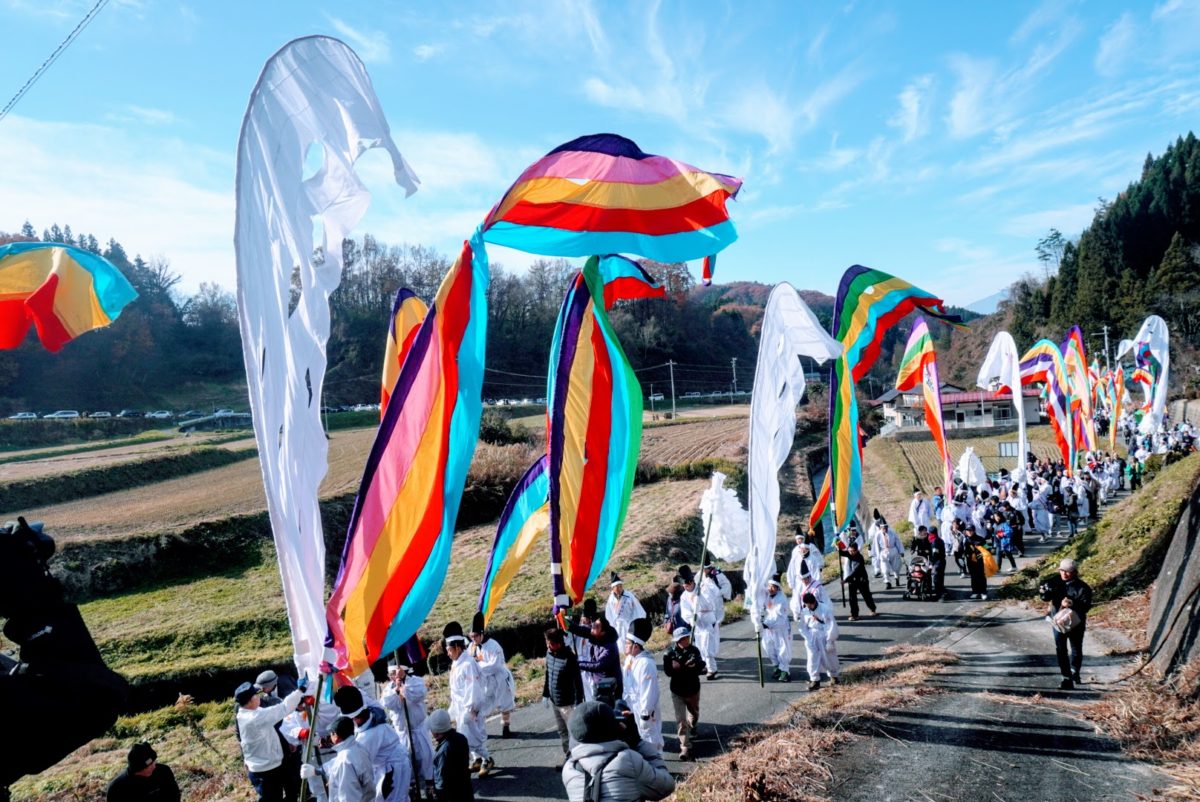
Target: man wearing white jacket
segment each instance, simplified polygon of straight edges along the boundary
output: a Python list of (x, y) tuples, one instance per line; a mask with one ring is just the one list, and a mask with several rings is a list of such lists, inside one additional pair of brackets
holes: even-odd
[(623, 580), (618, 574), (612, 571), (610, 585), (611, 591), (605, 607), (604, 615), (618, 635), (617, 645), (622, 651), (625, 645), (625, 641), (631, 622), (639, 618), (646, 618), (646, 613), (639, 600), (631, 594), (625, 592)]
[(768, 582), (766, 594), (760, 612), (763, 649), (768, 661), (775, 667), (773, 677), (782, 682), (790, 682), (790, 665), (792, 658), (792, 629), (788, 598), (777, 578), (773, 577)]
[(481, 777), (485, 777), (494, 765), (486, 745), (487, 735), (482, 711), (487, 702), (485, 683), (477, 663), (467, 651), (468, 640), (457, 622), (451, 622), (444, 627), (443, 637), (447, 654), (453, 661), (450, 674), (450, 703), (449, 712), (459, 731), (467, 738), (472, 760), (472, 771), (478, 771)]
[(627, 638), (626, 655), (623, 666), (623, 682), (624, 698), (634, 715), (640, 737), (661, 753), (663, 744), (658, 672), (657, 665), (653, 657), (646, 649), (646, 643), (652, 635), (652, 626), (646, 617), (633, 621)]
[(418, 779), (428, 788), (433, 787), (433, 741), (426, 722), (427, 717), (426, 700), (428, 691), (424, 679), (411, 673), (410, 667), (395, 662), (388, 665), (388, 682), (381, 695), (381, 702), (393, 727), (396, 731), (403, 751), (411, 756), (415, 755), (414, 770)]
[(319, 784), (317, 774), (324, 773), (329, 781), (329, 802), (374, 802), (376, 795), (373, 766), (367, 753), (355, 740), (355, 726), (352, 720), (344, 717), (337, 719), (332, 735), (334, 758), (323, 771), (310, 764), (301, 766), (301, 776), (309, 781), (311, 787), (315, 781)]
[(803, 614), (803, 631), (808, 652), (807, 670), (810, 678), (809, 691), (820, 689), (820, 677), (822, 672), (827, 673), (832, 684), (837, 685), (840, 672), (840, 665), (837, 653), (838, 628), (832, 603), (827, 599), (819, 602), (814, 594), (805, 594), (802, 600)]
[(872, 527), (871, 538), (872, 557), (875, 565), (876, 576), (884, 575), (887, 590), (891, 589), (894, 583), (899, 586), (899, 570), (901, 566), (904, 553), (904, 548), (899, 538), (890, 528), (886, 521), (881, 519)]
[(686, 588), (680, 598), (681, 614), (685, 623), (692, 628), (696, 645), (706, 663), (708, 680), (718, 679), (716, 644), (716, 628), (719, 609), (723, 608), (723, 600), (716, 584), (710, 581), (698, 587), (696, 578), (688, 565), (680, 565), (679, 576)]
[(408, 798), (412, 777), (412, 764), (408, 753), (402, 750), (398, 735), (390, 725), (385, 710), (374, 700), (368, 700), (356, 686), (351, 685), (338, 689), (334, 695), (334, 702), (345, 717), (351, 719), (355, 726), (355, 743), (368, 755), (374, 774), (374, 784), (377, 802), (399, 802)]
[(299, 704), (303, 695), (300, 689), (289, 693), (280, 704), (263, 707), (255, 685), (245, 681), (235, 690), (235, 699), (238, 705), (236, 720), (241, 749), (250, 780), (262, 802), (281, 802), (284, 798), (285, 774), (283, 747), (274, 726), (283, 721)]
[(930, 523), (931, 510), (929, 502), (925, 500), (922, 492), (918, 489), (914, 488), (913, 498), (908, 513), (908, 519), (912, 526), (913, 531), (917, 531), (922, 526), (928, 527)]

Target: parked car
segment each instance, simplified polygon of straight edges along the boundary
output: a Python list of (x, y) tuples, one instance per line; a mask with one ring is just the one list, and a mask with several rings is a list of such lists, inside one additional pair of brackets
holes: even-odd
[(94, 411), (89, 414), (88, 417), (94, 419), (105, 419), (112, 418), (112, 413), (108, 411)]
[(165, 410), (158, 410), (147, 413), (146, 417), (150, 419), (171, 419), (175, 416), (172, 412)]
[(44, 419), (77, 419), (80, 417), (80, 413), (75, 410), (60, 410), (46, 415), (45, 414)]
[(218, 417), (234, 415), (235, 414), (234, 410), (227, 408), (217, 409), (214, 415)]
[(664, 401), (665, 397), (663, 393), (654, 393), (648, 396), (648, 400), (655, 402), (660, 402)]
[(143, 417), (143, 413), (139, 411), (135, 410), (123, 409), (117, 414), (116, 418), (139, 418)]
[(696, 398), (700, 398), (702, 393), (693, 391), (691, 392), (684, 393), (682, 397), (686, 399)]
[(30, 412), (20, 412), (8, 417), (9, 420), (36, 420), (38, 417), (36, 413)]

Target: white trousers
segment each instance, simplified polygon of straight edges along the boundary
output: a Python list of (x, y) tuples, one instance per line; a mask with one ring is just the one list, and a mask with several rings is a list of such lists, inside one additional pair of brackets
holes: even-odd
[(487, 759), (489, 755), (486, 744), (487, 737), (485, 721), (481, 715), (473, 715), (468, 712), (461, 715), (460, 720), (456, 722), (458, 731), (466, 737), (472, 758), (480, 758)]
[(694, 632), (696, 646), (705, 662), (708, 673), (717, 673), (717, 652), (719, 643), (716, 625), (702, 625), (698, 624)]
[(764, 653), (771, 664), (785, 671), (789, 671), (792, 659), (793, 645), (791, 623), (789, 619), (780, 628), (764, 627), (762, 631), (762, 641)]

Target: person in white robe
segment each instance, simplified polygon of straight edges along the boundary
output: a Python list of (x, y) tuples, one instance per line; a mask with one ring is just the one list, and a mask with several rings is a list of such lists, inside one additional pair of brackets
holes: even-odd
[(470, 635), (471, 643), (468, 649), (471, 656), (477, 663), (484, 680), (487, 698), (482, 714), (485, 719), (495, 712), (500, 712), (502, 723), (502, 738), (512, 737), (511, 724), (511, 713), (515, 706), (515, 683), (511, 671), (507, 668), (504, 649), (486, 633), (483, 613), (477, 612), (473, 618)]
[(618, 634), (618, 647), (623, 650), (631, 622), (639, 618), (646, 618), (646, 613), (639, 600), (631, 594), (625, 591), (623, 581), (618, 574), (612, 571), (610, 585), (611, 591), (605, 606), (604, 614), (609, 623)]
[(663, 747), (662, 720), (660, 701), (658, 667), (652, 655), (647, 649), (646, 643), (651, 636), (652, 626), (647, 618), (639, 618), (632, 623), (628, 634), (623, 667), (623, 697), (633, 713), (641, 739), (661, 753)]
[[(334, 757), (323, 770), (311, 764), (305, 764), (300, 768), (301, 777), (308, 781), (310, 787), (321, 787), (321, 799), (328, 798), (332, 802), (374, 802), (377, 796), (373, 765), (367, 752), (356, 740), (354, 724), (349, 718), (338, 718), (331, 736)], [(329, 795), (325, 797), (324, 784), (318, 775), (323, 773), (329, 782)]]
[(762, 644), (764, 654), (768, 662), (774, 667), (773, 678), (783, 682), (791, 682), (790, 667), (792, 656), (792, 626), (788, 598), (777, 578), (773, 578), (768, 581), (765, 597), (761, 606), (760, 617), (762, 624)]
[(680, 598), (680, 608), (685, 624), (692, 628), (695, 644), (706, 664), (708, 680), (719, 679), (716, 646), (716, 625), (719, 608), (723, 608), (723, 600), (719, 588), (711, 581), (698, 583), (697, 578), (688, 565), (680, 565), (679, 576), (684, 584), (684, 591)]
[(415, 759), (414, 771), (427, 790), (432, 788), (434, 776), (433, 762), (434, 744), (427, 726), (427, 713), (426, 700), (428, 692), (424, 679), (412, 673), (410, 667), (393, 661), (388, 667), (388, 682), (382, 692), (380, 701), (400, 739), (403, 750)]
[(390, 725), (387, 714), (379, 703), (364, 696), (356, 686), (350, 685), (337, 690), (334, 695), (334, 702), (345, 717), (353, 720), (355, 727), (355, 742), (369, 757), (374, 773), (375, 798), (377, 802), (400, 802), (408, 799), (412, 776), (412, 763), (408, 753), (402, 749), (398, 735)]
[(929, 503), (924, 497), (923, 493), (919, 490), (914, 488), (913, 498), (910, 504), (908, 515), (908, 519), (914, 532), (922, 526), (928, 527), (931, 519), (931, 508)]
[(472, 760), (472, 771), (479, 771), (480, 776), (486, 776), (494, 765), (486, 744), (487, 736), (483, 711), (487, 703), (487, 697), (485, 681), (477, 663), (468, 651), (468, 640), (457, 622), (452, 622), (444, 628), (443, 637), (447, 654), (452, 661), (450, 673), (450, 701), (449, 712), (456, 725), (456, 729), (467, 738)]

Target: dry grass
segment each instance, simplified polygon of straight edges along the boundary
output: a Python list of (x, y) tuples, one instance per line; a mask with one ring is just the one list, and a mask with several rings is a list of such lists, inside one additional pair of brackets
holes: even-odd
[(887, 711), (903, 707), (938, 691), (925, 683), (930, 676), (959, 659), (947, 649), (899, 644), (885, 648), (881, 657), (845, 669), (840, 684), (802, 698), (762, 727), (738, 737), (728, 753), (701, 767), (681, 784), (673, 798), (679, 802), (794, 800), (827, 800), (829, 782), (833, 779), (826, 758), (834, 748), (859, 735), (888, 734), (881, 727)]
[(1200, 799), (1200, 700), (1196, 697), (1200, 688), (1200, 661), (1193, 661), (1165, 680), (1143, 672), (1100, 700), (1084, 707), (1083, 715), (1096, 724), (1097, 728), (1119, 742), (1127, 753), (1136, 758), (1161, 765), (1175, 780), (1175, 785), (1157, 791), (1156, 799), (1175, 801)]
[(648, 427), (644, 430), (640, 460), (655, 465), (676, 465), (707, 458), (721, 458), (737, 462), (745, 461), (748, 432), (746, 418), (729, 419), (705, 419), (669, 426)]
[(1129, 641), (1128, 647), (1115, 650), (1123, 653), (1130, 650), (1142, 652), (1149, 648), (1148, 626), (1151, 591), (1146, 589), (1098, 606), (1089, 614), (1089, 626), (1102, 631), (1115, 631)]

